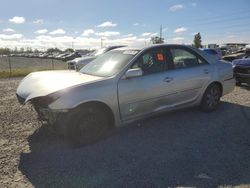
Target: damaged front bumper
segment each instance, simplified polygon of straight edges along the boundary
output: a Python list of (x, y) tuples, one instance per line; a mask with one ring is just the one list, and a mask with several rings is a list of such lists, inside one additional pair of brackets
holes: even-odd
[(40, 121), (44, 121), (51, 125), (55, 125), (58, 121), (60, 115), (61, 116), (65, 115), (68, 111), (69, 110), (53, 110), (47, 107), (48, 108), (39, 107), (36, 109), (38, 116), (38, 120)]
[[(49, 103), (54, 100), (52, 99), (54, 98), (44, 97), (39, 97), (41, 98), (36, 98), (29, 101), (32, 105), (35, 111), (37, 112), (39, 122), (40, 121), (47, 122), (48, 124), (53, 125), (57, 123), (59, 116), (60, 116), (68, 112), (70, 110), (64, 109), (52, 109), (49, 107)], [(25, 104), (26, 102), (25, 98), (22, 97), (17, 94), (16, 95), (18, 100), (20, 104)]]
[(17, 94), (16, 94), (18, 101), (20, 104), (24, 104), (25, 103), (25, 99), (20, 96)]

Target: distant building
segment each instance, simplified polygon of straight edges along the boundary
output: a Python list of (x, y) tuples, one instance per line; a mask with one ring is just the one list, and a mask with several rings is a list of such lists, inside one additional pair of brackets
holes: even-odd
[(213, 49), (217, 48), (219, 46), (216, 44), (208, 44), (208, 48)]
[(221, 46), (226, 47), (232, 50), (232, 51), (236, 51), (240, 50), (245, 49), (248, 44), (249, 43), (228, 43), (224, 44)]

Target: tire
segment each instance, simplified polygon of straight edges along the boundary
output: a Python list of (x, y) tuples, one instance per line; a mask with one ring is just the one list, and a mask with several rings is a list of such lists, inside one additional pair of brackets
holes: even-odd
[(202, 111), (206, 112), (210, 112), (215, 110), (219, 104), (221, 95), (221, 91), (222, 92), (220, 88), (217, 84), (211, 84), (206, 90), (202, 98), (202, 100), (200, 106)]
[(237, 81), (236, 82), (236, 86), (241, 86), (241, 82)]
[(108, 115), (105, 111), (93, 106), (94, 107), (88, 106), (83, 106), (85, 107), (78, 108), (73, 111), (69, 116), (69, 120), (67, 124), (67, 132), (66, 134), (69, 141), (72, 146), (77, 147), (93, 143), (104, 137), (108, 130), (111, 126)]

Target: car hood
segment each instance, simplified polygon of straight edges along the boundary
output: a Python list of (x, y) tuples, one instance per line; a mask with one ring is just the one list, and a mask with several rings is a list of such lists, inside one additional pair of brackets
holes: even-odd
[(232, 64), (235, 66), (250, 66), (250, 58), (245, 58), (247, 59), (238, 59), (233, 61)]
[(24, 78), (18, 86), (16, 94), (20, 97), (22, 98), (23, 102), (26, 102), (33, 98), (44, 96), (69, 87), (96, 81), (103, 79), (104, 78), (100, 77), (89, 75), (84, 74), (74, 71), (67, 70), (65, 71), (44, 71), (31, 73)]

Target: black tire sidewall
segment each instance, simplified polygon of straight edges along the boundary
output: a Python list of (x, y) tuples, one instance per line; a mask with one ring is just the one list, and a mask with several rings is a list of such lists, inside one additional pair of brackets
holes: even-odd
[(241, 86), (241, 82), (240, 82), (236, 80), (236, 86)]
[[(85, 145), (93, 143), (97, 141), (103, 137), (109, 128), (109, 120), (106, 113), (103, 111), (95, 107), (91, 107), (85, 106), (87, 107), (83, 107), (75, 109), (69, 114), (68, 113), (67, 129), (67, 133), (66, 133), (68, 141), (70, 142), (70, 144), (76, 147)], [(84, 119), (88, 117), (90, 115), (94, 115), (96, 119), (101, 125), (101, 130), (97, 130), (96, 135), (89, 136), (84, 138), (85, 137), (81, 137), (80, 132), (80, 126), (85, 126), (87, 127), (92, 125), (85, 123)]]
[[(200, 106), (202, 110), (202, 111), (206, 112), (210, 112), (215, 110), (218, 106), (220, 101), (221, 92), (222, 92), (218, 85), (214, 84), (213, 84), (209, 86), (208, 87), (205, 92), (202, 98), (201, 104)], [(207, 100), (207, 95), (212, 91), (210, 90), (215, 88), (218, 92), (219, 94), (219, 98), (215, 106), (212, 108), (209, 107), (206, 100)]]

